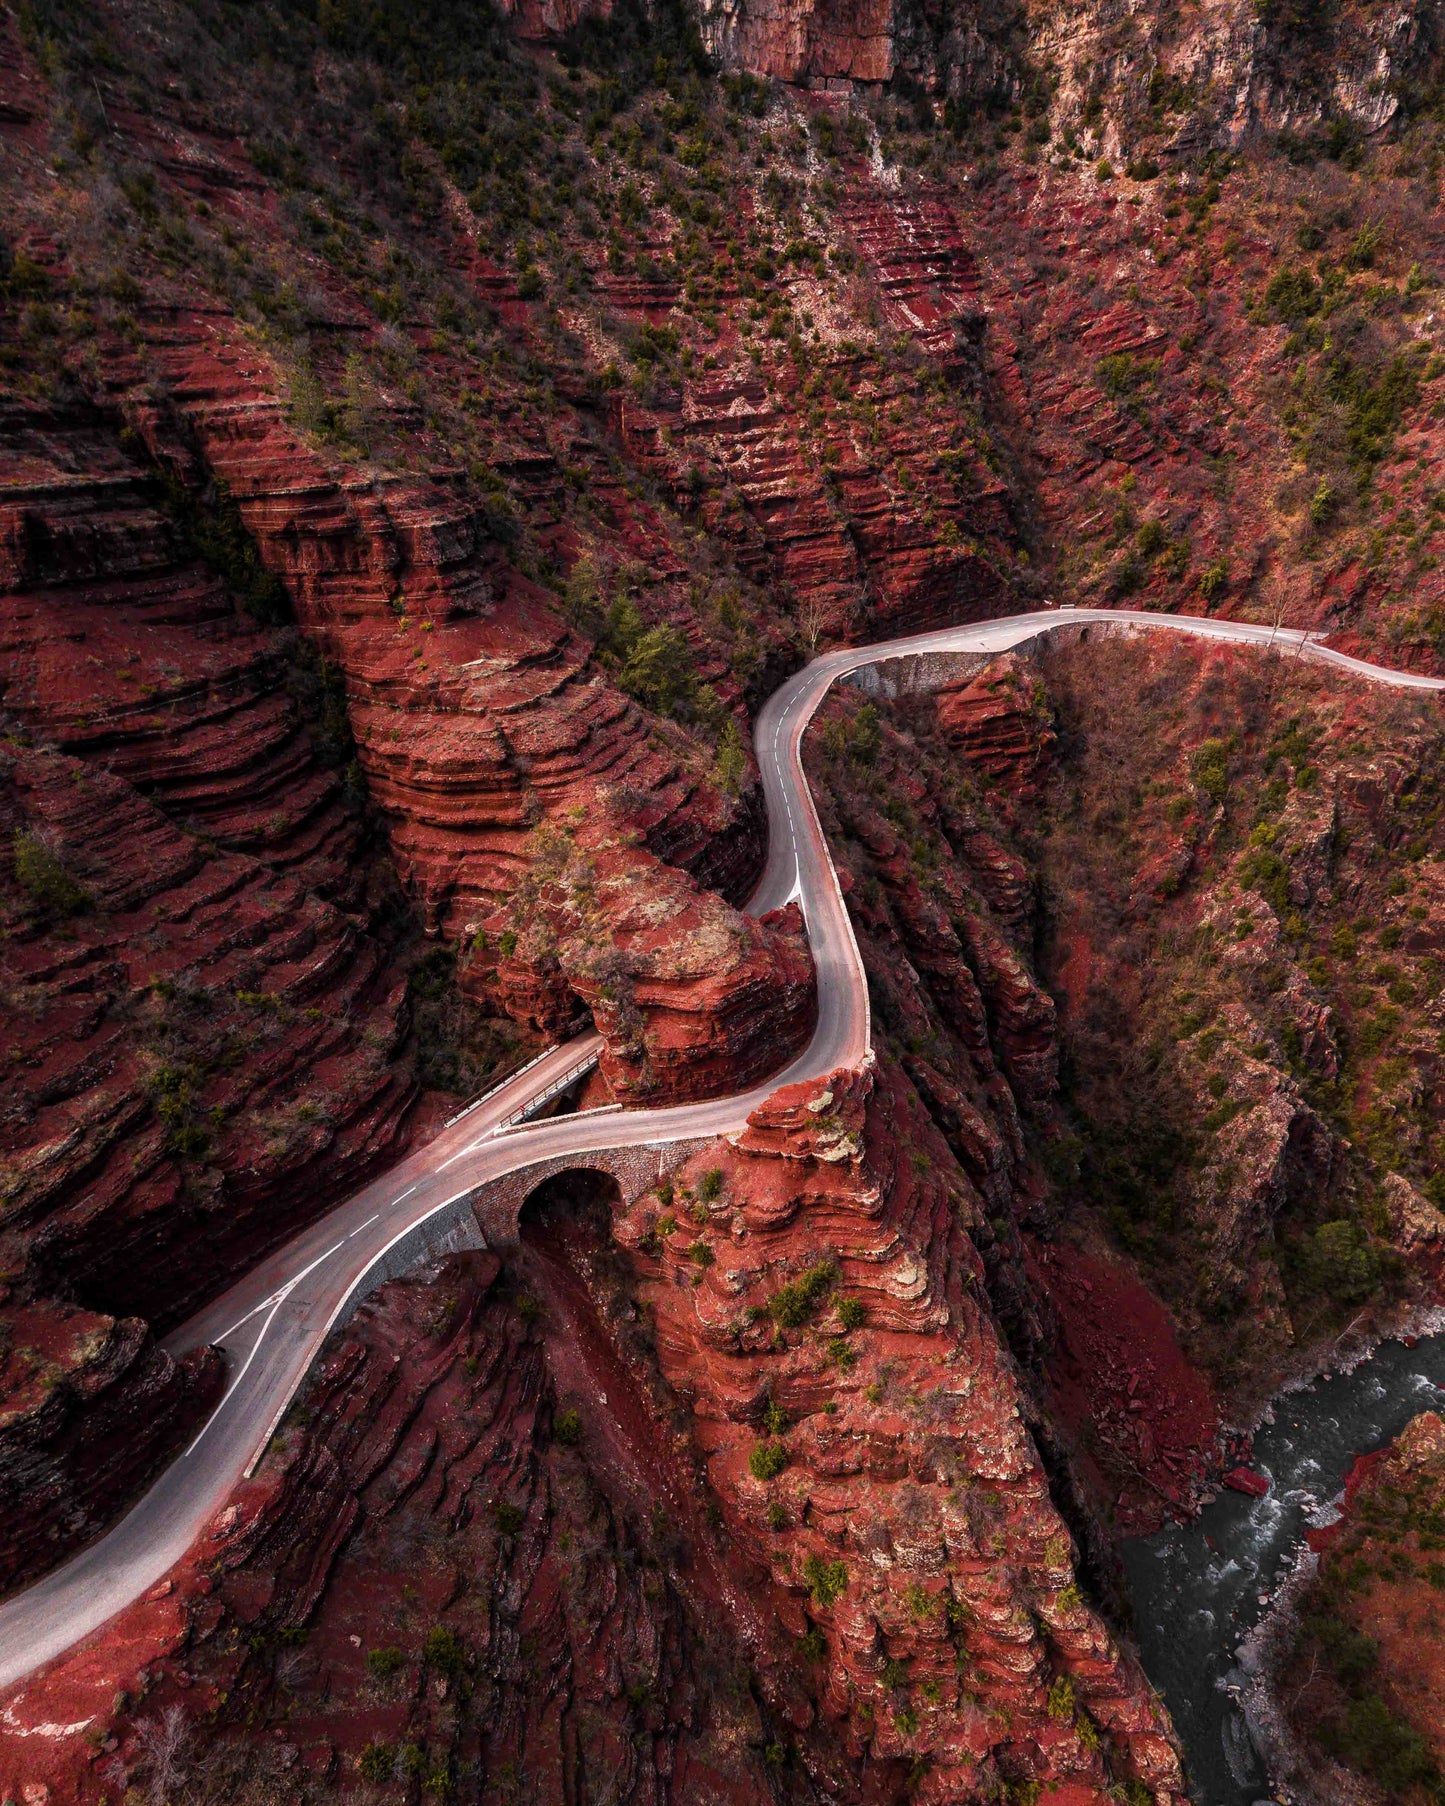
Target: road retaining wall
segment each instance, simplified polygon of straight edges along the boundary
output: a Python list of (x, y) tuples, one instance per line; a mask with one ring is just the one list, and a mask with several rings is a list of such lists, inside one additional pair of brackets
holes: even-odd
[(1151, 630), (1148, 621), (1077, 622), (1061, 619), (1057, 626), (1049, 626), (1004, 650), (985, 652), (939, 651), (883, 658), (848, 673), (839, 679), (873, 697), (889, 702), (912, 695), (928, 694), (964, 680), (998, 660), (1005, 650), (1028, 661), (1049, 647), (1075, 643), (1091, 638), (1133, 637)]
[(360, 1274), (332, 1322), (332, 1331), (348, 1323), (364, 1300), (389, 1281), (450, 1254), (488, 1246), (473, 1211), (471, 1194), (463, 1194), (419, 1221), (380, 1252), (374, 1261)]

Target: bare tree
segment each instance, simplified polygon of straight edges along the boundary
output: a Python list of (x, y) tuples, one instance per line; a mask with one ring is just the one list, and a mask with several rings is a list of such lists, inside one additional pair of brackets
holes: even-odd
[(816, 656), (819, 642), (828, 625), (826, 603), (815, 591), (807, 596), (799, 609), (797, 619), (800, 638), (809, 657)]
[(184, 1780), (191, 1735), (184, 1708), (177, 1702), (165, 1707), (159, 1718), (149, 1718), (138, 1721), (135, 1728), (140, 1757), (140, 1769), (148, 1776), (147, 1806), (165, 1806), (174, 1789)]

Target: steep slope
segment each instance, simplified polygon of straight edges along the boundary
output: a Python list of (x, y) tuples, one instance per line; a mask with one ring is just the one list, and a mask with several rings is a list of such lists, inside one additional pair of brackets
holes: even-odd
[[(471, 1091), (511, 1053), (595, 1019), (615, 1100), (702, 1096), (764, 1076), (808, 1030), (812, 987), (797, 916), (744, 920), (765, 826), (747, 730), (760, 698), (818, 645), (1059, 600), (1110, 598), (1312, 625), (1401, 663), (1439, 660), (1439, 29), (1435, 6), (729, 7), (390, 5), (34, 5), (0, 21), (0, 567), (6, 1024), (15, 1059), (0, 1191), (1, 1485), (18, 1504), (4, 1559), (17, 1579), (98, 1522), (192, 1421), (216, 1375), (170, 1367), (147, 1340), (405, 1142), (419, 1085)], [(515, 1281), (567, 1330), (545, 1348), (483, 1260), (389, 1293), (340, 1345), (239, 1516), (218, 1589), (198, 1570), (79, 1663), (95, 1701), (49, 1709), (74, 1786), (154, 1781), (166, 1710), (183, 1702), (224, 1769), (197, 1790), (404, 1783), (536, 1773), (583, 1798), (593, 1747), (631, 1798), (670, 1791), (1086, 1799), (1179, 1787), (1164, 1716), (1083, 1587), (1114, 1604), (1106, 1535), (1188, 1507), (1216, 1469), (1215, 1426), (1325, 1338), (1425, 1297), (1439, 1269), (1436, 732), (1430, 713), (1229, 656), (1092, 644), (1082, 654), (965, 671), (926, 704), (827, 704), (809, 758), (869, 970), (881, 1065), (828, 1098), (786, 1098), (626, 1221), (530, 1242)], [(632, 1430), (589, 1420), (548, 1443), (547, 1412), (568, 1390), (636, 1399)], [(168, 1644), (148, 1706), (113, 1705), (117, 1668), (143, 1666)], [(757, 1612), (713, 1671), (698, 1652), (744, 1594)], [(416, 1600), (396, 1591), (393, 1538), (428, 1550)], [(639, 1452), (664, 1420), (679, 1465), (661, 1474)], [(657, 1512), (687, 1516), (688, 1561), (665, 1541)]]

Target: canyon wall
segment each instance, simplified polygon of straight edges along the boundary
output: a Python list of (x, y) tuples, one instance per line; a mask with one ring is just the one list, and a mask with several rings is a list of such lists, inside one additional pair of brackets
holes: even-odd
[[(763, 696), (818, 647), (1058, 601), (1112, 601), (1321, 627), (1352, 649), (1436, 669), (1443, 649), (1438, 34), (1434, 7), (928, 8), (449, 6), (125, 10), (40, 1), (0, 24), (0, 589), (5, 1022), (12, 1058), (0, 1183), (1, 1489), (45, 1488), (4, 1556), (18, 1579), (95, 1526), (190, 1423), (215, 1374), (169, 1366), (150, 1341), (519, 1053), (594, 1019), (615, 1100), (705, 1096), (766, 1076), (808, 1032), (814, 998), (797, 911), (757, 924), (741, 914), (765, 847), (750, 727)], [(869, 974), (881, 1059), (873, 1076), (779, 1101), (665, 1198), (599, 1217), (576, 1269), (544, 1224), (506, 1277), (482, 1256), (387, 1292), (336, 1347), (270, 1463), (196, 1564), (34, 1692), (2, 1732), (38, 1787), (53, 1773), (150, 1785), (167, 1712), (240, 1790), (527, 1768), (582, 1797), (590, 1747), (647, 1798), (685, 1778), (744, 1799), (917, 1789), (1083, 1799), (1179, 1789), (1166, 1721), (1116, 1634), (1108, 1535), (1193, 1508), (1217, 1469), (1216, 1426), (1317, 1340), (1424, 1296), (1439, 1268), (1436, 739), (1427, 713), (1258, 660), (1107, 645), (962, 675), (931, 702), (828, 699), (807, 756)], [(150, 1674), (148, 1697), (114, 1705), (119, 1671)], [(710, 1667), (709, 1633), (743, 1625)]]

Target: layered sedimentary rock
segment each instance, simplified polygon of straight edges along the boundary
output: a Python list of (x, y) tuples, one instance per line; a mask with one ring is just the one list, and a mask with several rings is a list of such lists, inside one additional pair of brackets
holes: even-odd
[(405, 1027), (405, 984), (354, 920), (286, 874), (179, 830), (129, 783), (61, 754), (11, 748), (0, 772), (0, 821), (14, 859), (4, 894), (8, 1035), (16, 1059), (7, 1091), (3, 1235), (8, 1267), (34, 1285), (71, 1287), (90, 1305), (173, 1324), (263, 1248), (396, 1151), (414, 1082), (390, 1058)]
[(888, 0), (827, 0), (820, 6), (808, 0), (779, 4), (774, 0), (757, 0), (731, 8), (704, 0), (698, 11), (704, 42), (724, 64), (790, 82), (882, 83), (893, 74), (895, 59), (894, 5)]
[[(818, 263), (785, 277), (766, 257), (752, 266), (720, 263), (711, 285), (717, 305), (738, 308), (765, 292), (754, 275), (760, 263), (778, 279), (772, 295), (804, 310), (827, 308), (829, 372), (795, 363), (762, 370), (735, 346), (714, 372), (694, 372), (684, 386), (658, 391), (643, 404), (624, 397), (617, 406), (618, 431), (629, 450), (690, 502), (745, 569), (787, 586), (805, 635), (884, 635), (999, 611), (1005, 591), (995, 553), (1014, 538), (1008, 490), (981, 444), (976, 411), (982, 401), (984, 320), (976, 307), (980, 284), (975, 254), (937, 195), (901, 195), (866, 184), (846, 191), (829, 222), (828, 242), (808, 251), (866, 271), (851, 293), (822, 288)], [(910, 363), (866, 356), (848, 334), (861, 316), (900, 334), (937, 362), (949, 385), (927, 393)]]
[(814, 978), (800, 911), (795, 904), (755, 922), (736, 914), (684, 874), (582, 829), (534, 837), (530, 867), (501, 921), (514, 925), (481, 932), (472, 970), (506, 999), (509, 1010), (543, 1030), (560, 1031), (575, 1017), (579, 999), (606, 1040), (601, 1065), (614, 1095), (629, 1100), (721, 1094), (764, 1077), (805, 1041), (816, 1011)]
[[(690, 1475), (623, 1362), (580, 1346), (577, 1332), (601, 1328), (564, 1255), (531, 1258), (519, 1298), (487, 1253), (457, 1257), (422, 1279), (391, 1284), (331, 1347), (306, 1394), (306, 1423), (289, 1432), (196, 1551), (210, 1574), (199, 1597), (183, 1578), (188, 1626), (164, 1654), (152, 1648), (148, 1699), (107, 1713), (104, 1751), (73, 1738), (53, 1799), (104, 1774), (139, 1781), (147, 1774), (148, 1727), (180, 1716), (179, 1772), (265, 1788), (307, 1779), (334, 1789), (405, 1775), (480, 1772), (493, 1787), (524, 1774), (550, 1799), (611, 1787), (623, 1798), (662, 1800), (675, 1788), (744, 1805), (776, 1799), (778, 1750), (790, 1733), (748, 1689), (747, 1614), (730, 1594)], [(578, 1358), (608, 1390), (609, 1410), (563, 1413)], [(789, 1794), (811, 1797), (792, 1758), (780, 1778)], [(43, 1685), (21, 1701), (22, 1725), (45, 1701)], [(11, 1740), (20, 1774), (30, 1773), (30, 1747)]]
[[(697, 1019), (692, 1038), (707, 1036), (709, 1007), (725, 1025), (716, 1055), (758, 1073), (775, 1063), (799, 1031), (762, 1000), (771, 991), (786, 999), (806, 983), (793, 962), (715, 898), (704, 905), (751, 947), (749, 972), (711, 964), (712, 1003), (687, 994), (689, 914), (679, 900), (700, 894), (679, 867), (739, 894), (748, 888), (762, 852), (758, 792), (730, 799), (717, 790), (702, 750), (680, 729), (660, 730), (588, 661), (589, 643), (560, 620), (544, 596), (490, 551), (475, 515), (432, 484), (338, 481), (287, 428), (275, 403), (235, 357), (209, 344), (210, 327), (199, 340), (177, 340), (170, 350), (172, 397), (269, 561), (283, 576), (303, 621), (344, 675), (360, 773), (388, 828), (392, 855), (428, 926), (464, 944), (513, 900), (540, 827), (589, 819), (595, 832), (610, 825), (609, 860), (616, 882), (604, 890), (603, 909), (632, 895), (675, 895), (680, 903), (648, 925), (653, 947), (638, 1024), (604, 1008), (597, 1024), (616, 1044), (616, 1071), (644, 1057), (639, 1035), (656, 1051), (647, 1085), (664, 1096), (675, 1065), (681, 1096), (725, 1083), (723, 1065), (703, 1080), (686, 1061), (666, 1058), (678, 1020)], [(597, 992), (581, 980), (542, 1010), (523, 1002), (519, 1017), (549, 1030), (567, 1025)], [(465, 967), (477, 996), (508, 1006), (527, 986), (485, 983), (489, 961)], [(152, 419), (137, 412), (158, 460), (182, 462), (164, 418)], [(599, 930), (619, 946), (638, 937), (623, 922)], [(546, 960), (529, 974), (530, 988), (548, 990)], [(670, 918), (676, 945), (664, 951), (662, 920)]]
[[(294, 649), (240, 612), (224, 581), (200, 559), (176, 513), (185, 500), (168, 494), (156, 470), (121, 448), (118, 417), (78, 403), (56, 409), (11, 401), (0, 414), (0, 442), (9, 466), (0, 499), (0, 541), (8, 548), (0, 569), (0, 646), (4, 661), (0, 706), (30, 733), (131, 782), (173, 817), (229, 848), (255, 853), (274, 865), (298, 869), (307, 883), (353, 897), (359, 823), (344, 806), (340, 773), (321, 762), (304, 723)], [(214, 508), (195, 523), (202, 532), (220, 525)]]
[(976, 676), (942, 688), (936, 698), (937, 720), (946, 737), (974, 763), (1014, 794), (1035, 795), (1056, 738), (1046, 696), (1036, 671), (1012, 653), (990, 662)]
[(1180, 1778), (1163, 1716), (1135, 1666), (1077, 1592), (1071, 1545), (1020, 1412), (1027, 1412), (983, 1292), (984, 1265), (971, 1239), (987, 1209), (902, 1078), (886, 1068), (778, 1092), (731, 1147), (698, 1155), (670, 1197), (641, 1201), (617, 1231), (657, 1275), (645, 1289), (662, 1373), (690, 1399), (711, 1482), (729, 1518), (768, 1562), (775, 1586), (791, 1594), (790, 1619), (817, 1659), (821, 1718), (856, 1761), (926, 1760), (926, 1798), (978, 1797), (997, 1776), (1076, 1786), (1100, 1798), (1111, 1773), (1135, 1777), (1171, 1798)]
[(105, 1526), (210, 1409), (221, 1389), (222, 1361), (212, 1350), (199, 1350), (179, 1362), (155, 1346), (143, 1321), (116, 1319), (44, 1302), (0, 1312), (4, 1341), (0, 1349), (0, 1555), (0, 1590), (33, 1577)]

